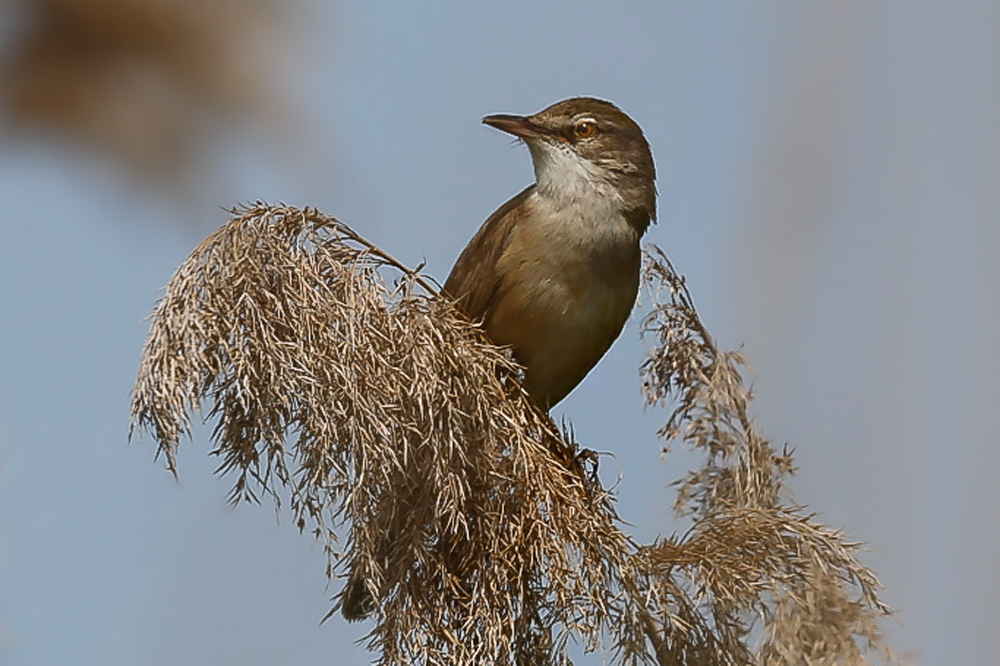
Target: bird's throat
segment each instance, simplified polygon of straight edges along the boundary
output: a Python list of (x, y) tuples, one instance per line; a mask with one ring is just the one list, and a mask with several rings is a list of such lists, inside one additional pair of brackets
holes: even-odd
[(621, 206), (622, 202), (620, 194), (615, 185), (614, 174), (580, 155), (567, 145), (544, 142), (536, 142), (529, 145), (532, 155), (536, 180), (536, 189), (540, 195), (552, 201), (571, 205), (583, 203), (606, 207), (610, 204)]

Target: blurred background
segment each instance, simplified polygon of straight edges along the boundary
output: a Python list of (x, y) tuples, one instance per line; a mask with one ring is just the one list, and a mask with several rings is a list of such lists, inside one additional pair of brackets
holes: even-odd
[[(533, 178), (527, 150), (478, 122), (488, 112), (532, 113), (568, 95), (592, 95), (614, 100), (645, 128), (659, 166), (659, 222), (648, 234), (687, 276), (702, 317), (724, 348), (742, 347), (754, 366), (757, 420), (776, 443), (794, 446), (801, 471), (791, 482), (795, 497), (869, 547), (863, 558), (880, 576), (898, 616), (886, 626), (891, 647), (921, 665), (994, 663), (1000, 575), (998, 404), (1000, 390), (1000, 4), (987, 1), (700, 2), (511, 0), (506, 3), (216, 0), (0, 0), (0, 663), (14, 665), (365, 664), (373, 657), (357, 644), (367, 625), (318, 624), (338, 586), (325, 587), (323, 549), (266, 506), (226, 507), (227, 480), (215, 478), (206, 427), (181, 448), (179, 484), (165, 470), (150, 440), (127, 441), (129, 395), (152, 308), (162, 286), (198, 242), (227, 219), (221, 207), (258, 199), (320, 207), (409, 263), (443, 280), (457, 254), (489, 213)], [(620, 512), (646, 542), (674, 530), (669, 483), (696, 461), (681, 450), (662, 458), (655, 434), (666, 413), (642, 408), (637, 368), (644, 352), (635, 317), (606, 359), (553, 414), (572, 420), (582, 445), (616, 453), (602, 463), (606, 481), (622, 473)], [(611, 655), (597, 653), (580, 663), (604, 664)]]

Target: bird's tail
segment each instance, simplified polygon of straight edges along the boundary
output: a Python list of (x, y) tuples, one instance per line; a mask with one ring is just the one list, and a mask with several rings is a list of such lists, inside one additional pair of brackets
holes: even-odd
[(352, 571), (341, 595), (341, 612), (345, 619), (350, 622), (361, 621), (373, 613), (376, 607), (376, 603), (362, 576), (356, 572)]

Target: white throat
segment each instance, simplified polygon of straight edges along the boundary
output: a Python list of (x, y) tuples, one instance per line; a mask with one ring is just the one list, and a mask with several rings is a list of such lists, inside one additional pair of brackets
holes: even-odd
[(581, 156), (568, 145), (539, 141), (528, 143), (532, 155), (536, 180), (536, 191), (545, 198), (568, 205), (588, 204), (600, 208), (619, 208), (622, 201), (619, 193), (607, 171), (591, 161)]
[(535, 191), (531, 201), (538, 230), (561, 245), (588, 248), (588, 252), (597, 248), (629, 248), (635, 245), (638, 235), (628, 222), (624, 214), (624, 201), (609, 171), (580, 155), (570, 147), (543, 142), (530, 144), (536, 178)]

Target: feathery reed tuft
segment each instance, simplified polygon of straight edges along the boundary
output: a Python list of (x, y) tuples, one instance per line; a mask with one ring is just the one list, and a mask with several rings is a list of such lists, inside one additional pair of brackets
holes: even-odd
[(152, 434), (172, 471), (177, 472), (176, 448), (190, 432), (190, 412), (206, 407), (222, 472), (235, 477), (232, 501), (287, 497), (298, 528), (311, 530), (327, 545), (330, 578), (349, 572), (338, 605), (351, 620), (373, 612), (374, 626), (366, 638), (382, 664), (565, 664), (570, 638), (591, 651), (610, 646), (616, 664), (859, 664), (880, 641), (876, 619), (885, 612), (874, 576), (854, 558), (857, 546), (781, 499), (782, 479), (793, 470), (790, 453), (776, 454), (752, 425), (737, 353), (720, 353), (699, 320), (683, 282), (660, 251), (649, 253), (644, 274), (655, 305), (643, 329), (658, 341), (643, 366), (647, 402), (674, 406), (661, 434), (706, 451), (706, 464), (682, 480), (676, 508), (693, 519), (691, 530), (643, 547), (623, 532), (610, 495), (584, 467), (589, 455), (528, 400), (517, 384), (519, 369), (506, 350), (495, 346), (420, 274), (409, 270), (338, 221), (311, 209), (256, 204), (242, 210), (198, 247), (176, 273), (154, 311), (133, 397), (132, 426)]

